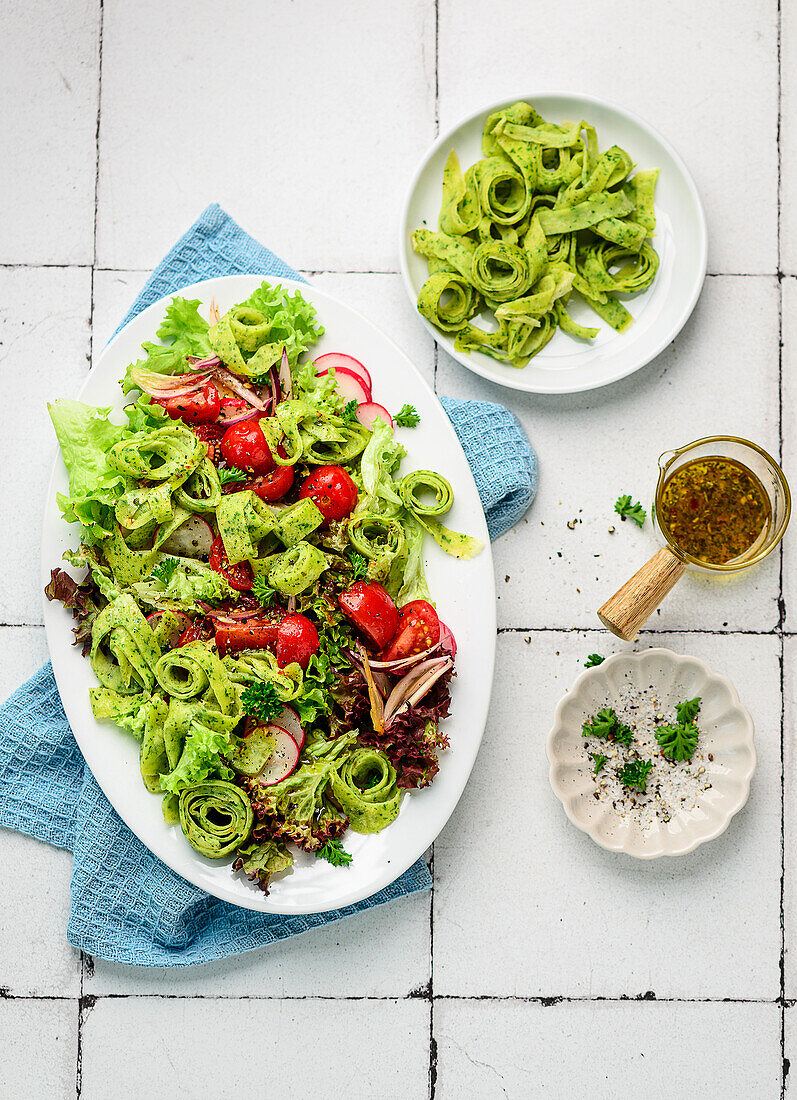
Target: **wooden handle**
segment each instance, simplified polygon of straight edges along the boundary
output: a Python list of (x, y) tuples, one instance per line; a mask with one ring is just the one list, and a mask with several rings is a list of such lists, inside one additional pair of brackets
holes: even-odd
[(649, 617), (685, 572), (685, 563), (667, 548), (661, 548), (611, 597), (607, 600), (597, 613), (601, 621), (612, 633), (626, 641), (632, 640)]

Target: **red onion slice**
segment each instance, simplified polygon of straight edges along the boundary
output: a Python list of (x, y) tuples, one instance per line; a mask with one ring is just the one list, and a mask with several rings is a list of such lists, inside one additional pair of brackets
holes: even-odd
[(429, 657), (442, 647), (442, 639), (428, 649), (419, 653), (408, 657), (386, 662), (369, 659), (370, 667), (375, 670), (384, 670), (398, 673), (413, 666)]
[(416, 704), (442, 675), (454, 666), (451, 657), (439, 657), (430, 659), (412, 669), (396, 685), (385, 704), (384, 713), (385, 726), (389, 725), (390, 721), (401, 711)]

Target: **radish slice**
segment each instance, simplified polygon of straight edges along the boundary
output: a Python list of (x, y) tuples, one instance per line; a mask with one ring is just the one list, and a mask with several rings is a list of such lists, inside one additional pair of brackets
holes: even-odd
[(357, 376), (369, 392), (366, 400), (370, 400), (373, 386), (371, 376), (367, 369), (362, 363), (351, 356), (340, 353), (328, 353), (318, 358), (314, 363), (316, 370), (316, 375), (323, 375), (333, 368), (337, 371), (344, 370)]
[(165, 553), (197, 559), (208, 558), (214, 538), (212, 530), (208, 522), (201, 517), (193, 514), (171, 534), (159, 548)]
[[(371, 393), (359, 377), (344, 368), (337, 368), (334, 375), (337, 388), (346, 401), (355, 400), (358, 404), (370, 401)], [(317, 377), (325, 377), (329, 372), (324, 372)]]
[(299, 758), (299, 748), (297, 744), (287, 731), (275, 725), (269, 725), (269, 732), (275, 736), (275, 747), (273, 755), (259, 776), (257, 781), (264, 786), (273, 786), (290, 775), (295, 768)]
[(457, 648), (457, 643), (451, 630), (440, 620), (440, 639), (439, 643), (442, 652), (453, 658), (456, 658)]
[(305, 733), (297, 714), (291, 707), (286, 706), (276, 720), (276, 724), (287, 732), (295, 741), (300, 751), (304, 745), (305, 737)]
[[(175, 618), (175, 626), (166, 639), (167, 646), (171, 648), (176, 647), (178, 641), (184, 631), (193, 625), (191, 619), (186, 615), (181, 612), (170, 612)], [(151, 628), (155, 630), (160, 619), (167, 612), (161, 611), (157, 611), (147, 616), (147, 621)]]
[(383, 419), (392, 430), (393, 426), (393, 421), (391, 416), (383, 406), (373, 402), (367, 402), (358, 405), (357, 412), (357, 418), (362, 425), (372, 431), (374, 422), (378, 419)]

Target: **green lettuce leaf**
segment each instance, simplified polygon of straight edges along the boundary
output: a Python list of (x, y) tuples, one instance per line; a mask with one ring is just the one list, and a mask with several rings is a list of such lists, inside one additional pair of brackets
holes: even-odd
[(166, 606), (185, 611), (195, 611), (200, 609), (196, 601), (215, 602), (234, 598), (236, 594), (221, 575), (204, 563), (197, 561), (179, 560), (178, 565), (166, 582), (153, 576), (131, 586), (138, 598), (149, 605), (159, 607)]
[(163, 791), (175, 793), (211, 778), (230, 780), (235, 776), (233, 770), (227, 766), (221, 756), (231, 750), (230, 734), (214, 731), (199, 722), (194, 722), (186, 738), (184, 748), (177, 767), (167, 775), (161, 775), (160, 787)]
[(271, 323), (269, 341), (284, 344), (291, 367), (295, 368), (301, 354), (318, 341), (324, 332), (324, 327), (316, 323), (316, 312), (313, 306), (305, 300), (298, 291), (292, 295), (279, 284), (271, 284), (266, 281), (241, 305), (259, 310)]
[(174, 297), (166, 310), (166, 314), (157, 332), (158, 338), (165, 342), (170, 342), (172, 350), (178, 349), (185, 354), (202, 358), (212, 354), (208, 338), (209, 324), (199, 313), (200, 300), (189, 300), (179, 297)]
[(81, 522), (87, 530), (88, 542), (107, 537), (114, 528), (115, 522), (113, 508), (124, 487), (124, 478), (107, 462), (107, 454), (111, 447), (128, 434), (126, 429), (111, 422), (107, 417), (111, 407), (97, 408), (70, 399), (62, 399), (47, 405), (69, 477), (69, 495), (58, 494), (57, 500), (66, 522)]
[(361, 462), (361, 474), (366, 498), (360, 502), (356, 511), (387, 511), (392, 514), (403, 506), (395, 486), (393, 475), (406, 453), (403, 447), (395, 441), (392, 428), (380, 418), (374, 421), (371, 438), (363, 451)]

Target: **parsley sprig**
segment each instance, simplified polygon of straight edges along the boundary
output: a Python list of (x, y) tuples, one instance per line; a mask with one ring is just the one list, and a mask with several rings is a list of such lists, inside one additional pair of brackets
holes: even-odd
[(273, 683), (258, 681), (247, 686), (241, 696), (241, 700), (244, 713), (265, 722), (270, 722), (283, 710), (283, 704), (278, 697)]
[(315, 853), (318, 857), (327, 861), (332, 865), (337, 867), (350, 865), (352, 861), (352, 855), (343, 848), (340, 839), (330, 839)]
[(630, 745), (633, 740), (633, 734), (631, 728), (621, 722), (612, 708), (603, 708), (590, 720), (585, 721), (581, 730), (584, 737), (597, 737), (612, 741), (617, 744)]
[(405, 427), (416, 427), (420, 422), (420, 417), (414, 406), (405, 403), (393, 419), (398, 426)]
[(646, 793), (646, 786), (648, 777), (653, 765), (652, 761), (636, 760), (625, 764), (618, 774), (618, 777), (623, 785), (631, 789), (636, 789), (643, 793)]
[(151, 569), (150, 576), (160, 581), (167, 586), (178, 566), (178, 562), (172, 558), (164, 558)]
[(368, 563), (366, 558), (361, 554), (357, 552), (351, 552), (349, 555), (352, 567), (352, 576), (354, 580), (361, 579), (367, 576)]
[(691, 761), (697, 746), (699, 730), (693, 720), (699, 712), (701, 699), (697, 697), (678, 704), (675, 707), (678, 719), (677, 723), (662, 724), (655, 729), (654, 734), (664, 756), (673, 762), (682, 761)]
[(354, 423), (357, 419), (357, 412), (358, 404), (356, 400), (348, 401), (341, 412), (342, 419), (347, 423)]
[(246, 481), (249, 476), (246, 472), (234, 467), (224, 467), (218, 469), (219, 479), (222, 486), (231, 483)]
[(619, 497), (615, 504), (615, 512), (619, 514), (623, 519), (628, 518), (634, 521), (639, 527), (643, 526), (647, 515), (646, 511), (639, 502), (632, 503), (631, 496), (627, 494)]
[(605, 659), (603, 656), (597, 653), (590, 653), (584, 663), (584, 667), (588, 668), (600, 665)]
[(605, 755), (598, 753), (590, 753), (588, 754), (593, 763), (593, 775), (596, 775), (604, 766), (607, 762), (609, 758)]
[(275, 591), (268, 583), (267, 575), (261, 574), (254, 579), (252, 590), (253, 595), (257, 598), (263, 607), (269, 607), (274, 599)]

